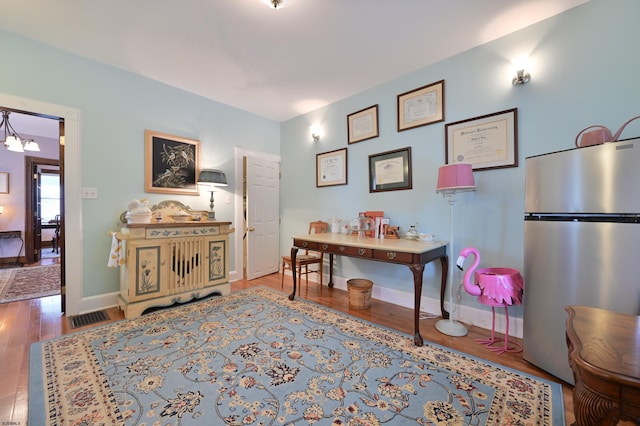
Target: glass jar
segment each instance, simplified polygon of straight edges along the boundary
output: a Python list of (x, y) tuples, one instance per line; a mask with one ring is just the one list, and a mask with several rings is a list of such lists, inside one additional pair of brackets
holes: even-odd
[(358, 234), (358, 238), (367, 238), (367, 231), (373, 231), (375, 225), (375, 221), (370, 217), (366, 216), (364, 212), (360, 212), (358, 218), (351, 220), (351, 227), (352, 231), (356, 231)]

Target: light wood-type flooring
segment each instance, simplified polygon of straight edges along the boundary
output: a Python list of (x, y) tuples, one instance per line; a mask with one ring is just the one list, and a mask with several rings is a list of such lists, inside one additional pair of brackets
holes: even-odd
[[(31, 344), (38, 341), (52, 338), (82, 329), (71, 330), (67, 319), (60, 311), (60, 296), (53, 296), (0, 305), (0, 425), (27, 425), (28, 395), (29, 349)], [(488, 330), (472, 326), (467, 337), (452, 337), (441, 334), (434, 328), (438, 318), (421, 320), (420, 330), (425, 342), (431, 341), (477, 357), (550, 380), (563, 383), (563, 390), (566, 425), (572, 424), (574, 420), (572, 398), (572, 386), (562, 382), (524, 360), (521, 353), (507, 353), (498, 355), (477, 344), (473, 339), (486, 338), (491, 334)], [(373, 299), (370, 308), (363, 310), (349, 308), (347, 291), (333, 289), (310, 282), (308, 287), (303, 282), (300, 297), (319, 304), (324, 305), (377, 324), (413, 335), (413, 314), (411, 309), (406, 308)], [(280, 275), (274, 274), (251, 281), (238, 281), (231, 284), (232, 292), (258, 285), (266, 286), (281, 290)], [(116, 308), (110, 308), (108, 312), (112, 322), (123, 319), (122, 313)], [(291, 292), (291, 276), (285, 277), (284, 291)], [(40, 264), (59, 261), (56, 259), (44, 259)]]

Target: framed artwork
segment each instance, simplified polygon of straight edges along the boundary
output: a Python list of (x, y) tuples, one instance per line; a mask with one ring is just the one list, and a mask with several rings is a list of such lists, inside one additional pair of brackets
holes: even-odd
[(388, 191), (410, 189), (412, 188), (411, 147), (407, 147), (401, 149), (375, 154), (369, 155), (369, 193)]
[(347, 185), (347, 148), (344, 148), (319, 154), (316, 155), (316, 186), (320, 187), (342, 185)]
[(444, 80), (439, 81), (399, 95), (397, 97), (397, 127), (398, 131), (402, 131), (443, 121), (445, 120), (444, 107)]
[(7, 172), (0, 172), (0, 194), (9, 194), (9, 173)]
[(145, 191), (154, 193), (198, 195), (197, 178), (199, 171), (199, 141), (148, 130), (145, 130)]
[(378, 117), (378, 104), (372, 106), (351, 114), (347, 115), (348, 133), (348, 143), (350, 144), (374, 138), (379, 136)]
[(477, 171), (518, 166), (517, 141), (517, 108), (513, 108), (452, 123), (446, 124), (445, 141), (446, 163), (464, 162), (471, 163), (473, 170)]

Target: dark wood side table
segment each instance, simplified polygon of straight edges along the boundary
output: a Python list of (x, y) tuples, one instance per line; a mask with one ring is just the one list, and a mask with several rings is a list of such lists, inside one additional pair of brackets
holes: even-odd
[(24, 246), (24, 241), (20, 230), (16, 230), (12, 231), (0, 231), (0, 239), (18, 239), (22, 242), (20, 248), (17, 253), (15, 261), (6, 265), (14, 265), (21, 266), (19, 261), (21, 252)]
[(569, 315), (566, 323), (567, 343), (569, 351), (569, 363), (574, 374), (575, 384), (573, 399), (576, 425), (640, 425), (640, 316), (623, 314), (586, 306), (567, 306), (565, 309)]

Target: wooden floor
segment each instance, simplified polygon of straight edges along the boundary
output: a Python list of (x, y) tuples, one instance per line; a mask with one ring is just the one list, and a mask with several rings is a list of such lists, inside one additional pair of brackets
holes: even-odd
[[(0, 375), (2, 386), (0, 386), (0, 424), (27, 425), (29, 356), (30, 345), (35, 342), (78, 331), (83, 329), (71, 330), (67, 318), (60, 313), (60, 296), (53, 296), (32, 300), (0, 304)], [(522, 359), (522, 353), (506, 353), (502, 355), (496, 355), (474, 341), (477, 338), (486, 338), (490, 333), (486, 330), (471, 326), (468, 336), (462, 337), (452, 337), (441, 334), (434, 327), (437, 318), (421, 320), (420, 332), (426, 342), (431, 341), (477, 357), (550, 380), (563, 383), (563, 390), (566, 425), (574, 422), (571, 387)], [(373, 299), (370, 308), (363, 310), (349, 308), (347, 292), (311, 283), (307, 288), (303, 283), (300, 297), (375, 323), (413, 335), (413, 310)], [(251, 281), (238, 281), (231, 284), (232, 292), (258, 285), (281, 289), (279, 273)], [(116, 308), (112, 308), (107, 310), (112, 322), (123, 319), (122, 313)], [(289, 292), (291, 288), (291, 279), (288, 275), (285, 279), (285, 291)], [(43, 262), (51, 261), (46, 258)]]

